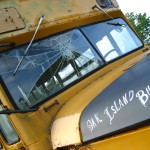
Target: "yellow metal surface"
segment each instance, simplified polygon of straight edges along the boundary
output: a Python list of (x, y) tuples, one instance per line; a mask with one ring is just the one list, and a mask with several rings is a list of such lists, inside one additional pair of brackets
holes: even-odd
[(25, 28), (25, 25), (22, 19), (15, 8), (3, 8), (5, 9), (0, 9), (0, 34), (4, 32), (12, 31), (17, 30), (19, 30)]
[(81, 113), (80, 115), (80, 113), (78, 114), (69, 115), (65, 117), (63, 117), (61, 118), (56, 120), (53, 124), (51, 134), (52, 145), (55, 150), (58, 147), (60, 147), (68, 145), (77, 145), (81, 144), (81, 141), (79, 129), (79, 124), (78, 126)]
[[(30, 150), (52, 149), (52, 143), (54, 148), (64, 146), (74, 143), (81, 146), (81, 138), (79, 134), (79, 118), (82, 111), (89, 102), (104, 88), (118, 76), (123, 73), (123, 70), (131, 66), (136, 62), (143, 58), (146, 54), (141, 55), (143, 51), (141, 51), (130, 55), (130, 56), (124, 58), (119, 61), (109, 65), (96, 73), (90, 76), (81, 82), (72, 87), (66, 91), (55, 97), (49, 101), (40, 106), (39, 110), (35, 112), (24, 114), (11, 114), (10, 118), (20, 137), (20, 138)], [(13, 108), (6, 94), (2, 88), (1, 85), (0, 93), (0, 97), (3, 103), (3, 105), (7, 105), (9, 109), (13, 109)], [(56, 99), (59, 101), (59, 105), (54, 106), (46, 113), (43, 108), (48, 106), (53, 103)], [(51, 131), (50, 127), (55, 115), (59, 110), (59, 112), (55, 120)], [(127, 62), (128, 58), (133, 58), (129, 62), (125, 64), (123, 63)], [(121, 66), (117, 68), (118, 64), (124, 64), (122, 67)], [(67, 141), (64, 140), (68, 137), (72, 138)], [(63, 125), (59, 122), (63, 121)], [(113, 68), (116, 68), (113, 72)], [(99, 82), (101, 85), (103, 86), (99, 86)], [(70, 116), (73, 118), (70, 120)], [(51, 138), (49, 137), (51, 133)], [(75, 120), (73, 122), (71, 120)]]
[(127, 133), (123, 133), (120, 135), (116, 136), (103, 140), (96, 142), (90, 143), (92, 144), (88, 144), (85, 146), (78, 149), (81, 150), (113, 150), (149, 150), (150, 148), (150, 126), (147, 126), (147, 127), (132, 131)]
[(0, 149), (2, 150), (6, 150), (6, 149), (3, 142), (2, 143), (1, 137), (0, 135), (0, 140), (1, 148)]
[(1, 135), (0, 136), (0, 141), (3, 146), (3, 149), (1, 150), (20, 150), (18, 149), (24, 147), (23, 143), (21, 142), (23, 141), (18, 141), (18, 142), (12, 145), (6, 143), (4, 139), (3, 139)]
[[(76, 0), (78, 1), (70, 0), (62, 0), (64, 1), (56, 0), (46, 0), (42, 1), (30, 0), (4, 0), (0, 1), (0, 9), (12, 7), (16, 8), (19, 13), (23, 19), (25, 23), (26, 27), (24, 30), (21, 30), (17, 32), (13, 32), (13, 36), (20, 36), (24, 33), (25, 34), (31, 31), (31, 30), (35, 30), (35, 26), (37, 26), (38, 21), (41, 15), (44, 15), (44, 19), (43, 26), (53, 26), (57, 24), (62, 24), (67, 21), (71, 22), (70, 18), (76, 14), (83, 14), (87, 13), (88, 14), (91, 10), (92, 12), (92, 6), (97, 3), (93, 0), (82, 1)], [(12, 33), (8, 33), (7, 35), (5, 34), (1, 34), (0, 39), (12, 36)], [(27, 38), (26, 41), (27, 43)]]
[[(13, 7), (17, 10), (21, 17), (24, 21), (25, 25), (24, 29), (13, 32), (3, 33), (5, 34), (0, 34), (0, 43), (16, 42), (16, 45), (26, 43), (30, 41), (38, 22), (41, 15), (44, 15), (44, 19), (38, 33), (36, 37), (36, 39), (65, 30), (69, 28), (77, 27), (81, 25), (89, 23), (95, 21), (107, 19), (109, 18), (108, 16), (98, 10), (92, 10), (92, 7), (97, 4), (95, 0), (88, 0), (84, 1), (76, 0), (46, 0), (42, 1), (30, 0), (4, 0), (0, 1), (0, 9), (8, 8)], [(111, 8), (113, 9), (107, 9), (107, 10), (109, 14), (112, 10), (116, 11), (118, 9)], [(112, 15), (112, 17), (115, 13), (114, 11)], [(98, 16), (101, 14), (101, 15), (100, 19)], [(1, 47), (0, 50), (4, 50)]]
[[(101, 77), (96, 79), (90, 84), (84, 88), (77, 94), (72, 97), (69, 102), (67, 102), (59, 112), (56, 117), (56, 119), (53, 124), (51, 133), (53, 148), (55, 149), (58, 147), (76, 144), (76, 145), (80, 145), (82, 142), (82, 137), (81, 137), (79, 132), (78, 131), (80, 127), (79, 128), (80, 117), (82, 112), (87, 105), (97, 95), (114, 80), (124, 73), (124, 70), (126, 70), (136, 63), (140, 60), (144, 58), (148, 54), (145, 54), (138, 56), (125, 63), (126, 59), (127, 58), (125, 58), (119, 62), (116, 63), (116, 65), (115, 69), (110, 68), (115, 66), (106, 67), (108, 72), (103, 73), (103, 74), (99, 72), (105, 71), (103, 69), (98, 72), (97, 71), (97, 76), (101, 74)], [(117, 67), (118, 64), (122, 64), (122, 65)], [(66, 138), (70, 138), (70, 140), (68, 139)]]
[[(52, 146), (55, 150), (57, 147), (73, 145), (82, 145), (82, 141), (79, 128), (79, 121), (81, 113), (91, 100), (116, 78), (123, 73), (123, 70), (131, 66), (138, 61), (145, 57), (146, 53), (143, 54), (143, 50), (147, 48), (145, 47), (139, 51), (129, 55), (107, 66), (83, 80), (79, 83), (71, 87), (43, 104), (39, 106), (39, 108), (36, 112), (32, 112), (25, 114), (13, 114), (8, 116), (10, 120), (15, 128), (20, 138), (20, 142), (16, 143), (12, 145), (8, 145), (0, 135), (0, 140), (8, 150), (16, 150), (23, 146), (28, 150), (52, 150)], [(72, 28), (76, 28), (76, 27), (94, 22), (110, 19), (107, 15), (102, 12), (98, 10), (92, 10), (92, 7), (97, 4), (95, 0), (86, 0), (82, 1), (78, 0), (45, 0), (41, 1), (33, 0), (0, 0), (0, 9), (8, 8), (13, 7), (18, 11), (25, 24), (25, 28), (20, 30), (0, 34), (0, 43), (14, 42), (18, 45), (29, 42), (33, 35), (41, 15), (44, 15), (44, 19), (36, 36), (36, 39), (40, 38)], [(122, 143), (120, 146), (124, 146), (125, 142), (130, 143), (130, 140), (136, 146), (136, 140), (139, 142), (142, 138), (142, 137), (146, 138), (146, 145), (149, 141), (149, 128), (145, 127), (147, 128), (141, 129), (137, 132), (135, 131), (136, 134), (131, 134), (121, 135), (115, 138), (108, 139), (89, 145), (93, 149), (97, 149), (104, 148), (101, 150), (111, 150), (111, 146), (115, 149), (115, 146), (112, 146), (113, 141), (117, 143), (117, 142)], [(2, 104), (7, 106), (9, 109), (13, 110), (14, 108), (11, 103), (6, 93), (1, 84), (0, 85), (0, 97)], [(127, 20), (122, 13), (118, 8), (111, 8), (113, 9), (106, 9), (107, 13), (108, 13), (113, 17), (121, 17)], [(52, 107), (46, 112), (43, 107), (48, 107), (55, 102), (56, 99), (60, 103)], [(9, 47), (3, 48), (1, 46), (0, 51), (7, 49)], [(116, 6), (118, 7), (118, 4), (113, 0)], [(118, 145), (116, 149), (120, 150)], [(0, 28), (0, 31), (5, 29)], [(135, 140), (132, 140), (133, 137)]]

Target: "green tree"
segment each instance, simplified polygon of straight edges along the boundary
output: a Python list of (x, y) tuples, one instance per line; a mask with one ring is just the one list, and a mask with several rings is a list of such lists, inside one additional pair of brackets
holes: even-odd
[(127, 17), (129, 21), (132, 25), (139, 36), (144, 42), (150, 46), (150, 16), (148, 17), (146, 13), (142, 14), (141, 13), (137, 14), (134, 14), (132, 11), (131, 13), (127, 13), (126, 16)]

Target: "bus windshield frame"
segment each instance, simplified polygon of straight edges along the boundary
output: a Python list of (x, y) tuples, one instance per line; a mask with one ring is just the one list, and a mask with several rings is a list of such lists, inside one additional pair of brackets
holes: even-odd
[(34, 41), (15, 75), (13, 75), (16, 67), (23, 56), (25, 51), (28, 44), (22, 45), (6, 51), (0, 53), (0, 72), (1, 80), (13, 102), (16, 108), (23, 109), (33, 108), (48, 100), (73, 85), (77, 83), (94, 72), (100, 69), (110, 63), (143, 47), (143, 43), (142, 42), (130, 27), (122, 18), (116, 18), (112, 20), (106, 20), (102, 22), (97, 22), (93, 24), (88, 25), (73, 29), (35, 41)]

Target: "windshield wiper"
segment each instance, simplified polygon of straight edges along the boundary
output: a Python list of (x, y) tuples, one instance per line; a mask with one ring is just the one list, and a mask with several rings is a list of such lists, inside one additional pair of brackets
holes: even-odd
[[(92, 8), (92, 9), (96, 9), (94, 8), (98, 9), (104, 13), (112, 20), (113, 20), (115, 19), (111, 16), (103, 9), (99, 6), (99, 7), (96, 5), (95, 4)], [(112, 22), (108, 22), (107, 24), (116, 26), (120, 26), (125, 27), (126, 25), (125, 24), (121, 24), (117, 22), (118, 23)]]
[(13, 77), (15, 75), (21, 64), (29, 49), (32, 43), (39, 28), (41, 24), (44, 17), (43, 15), (41, 16), (36, 29), (34, 34), (29, 44), (24, 53), (24, 54), (20, 60), (13, 74)]
[(23, 113), (34, 112), (38, 110), (38, 108), (34, 108), (36, 109), (32, 109), (22, 110), (8, 110), (10, 109), (2, 110), (1, 109), (0, 114), (7, 114), (7, 115), (19, 113)]
[(96, 5), (95, 4), (92, 8), (94, 11), (95, 8), (101, 11), (107, 15), (110, 19), (114, 20), (115, 19), (111, 16), (103, 9), (99, 6), (99, 7)]
[(11, 46), (11, 47), (16, 45), (14, 44), (16, 43), (12, 42), (10, 43), (6, 43), (0, 44), (0, 47), (4, 47)]
[(107, 22), (108, 25), (111, 25), (124, 27), (127, 26), (125, 24), (121, 24), (117, 22), (118, 23), (112, 22)]

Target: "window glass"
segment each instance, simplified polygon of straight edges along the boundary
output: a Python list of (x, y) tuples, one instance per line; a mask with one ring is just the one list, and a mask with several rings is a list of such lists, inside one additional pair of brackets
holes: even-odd
[[(2, 114), (0, 114), (0, 131), (6, 140), (8, 144), (9, 142), (9, 144), (17, 142), (19, 139), (19, 138), (13, 127), (8, 119), (6, 115)], [(0, 105), (0, 110), (1, 112), (2, 108)]]
[(101, 59), (79, 30), (73, 28), (73, 30), (54, 36), (46, 38), (46, 39), (38, 41), (32, 44), (27, 54), (24, 58), (15, 75), (13, 74), (23, 55), (26, 49), (27, 45), (22, 46), (1, 54), (0, 57), (0, 73), (2, 78), (15, 102), (20, 109), (25, 109), (31, 107), (40, 102), (44, 100), (58, 91), (70, 84), (74, 81), (79, 79), (93, 70), (103, 65), (103, 61)]
[(83, 32), (92, 43), (95, 47), (100, 53), (106, 61), (107, 62), (119, 57), (132, 51), (142, 46), (143, 44), (131, 29), (126, 23), (123, 19), (119, 18), (117, 19), (115, 19), (99, 23), (94, 24), (89, 26), (83, 27), (82, 30)]
[(32, 44), (29, 50), (23, 59), (15, 75), (14, 73), (27, 48), (28, 44), (21, 46), (0, 54), (0, 75), (12, 97), (17, 106), (21, 109), (26, 109), (36, 105), (39, 103), (43, 102), (51, 96), (52, 96), (57, 92), (63, 89), (68, 85), (88, 74), (92, 71), (104, 65), (104, 60), (108, 62), (138, 49), (144, 45), (124, 20), (120, 18), (116, 19), (110, 20), (86, 26), (80, 28), (80, 30), (76, 29), (71, 30), (66, 32), (37, 41)]

